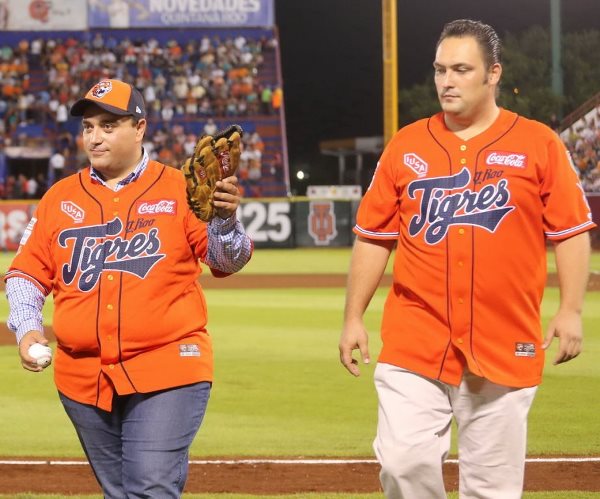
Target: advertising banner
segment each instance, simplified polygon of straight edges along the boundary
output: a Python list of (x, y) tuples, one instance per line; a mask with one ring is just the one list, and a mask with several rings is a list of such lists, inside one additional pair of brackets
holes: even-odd
[(36, 205), (20, 201), (6, 202), (0, 203), (0, 249), (3, 251), (16, 251), (19, 245), (22, 236), (32, 215)]
[[(256, 248), (332, 247), (351, 246), (354, 239), (352, 230), (359, 201), (319, 200), (297, 201), (276, 199), (272, 201), (262, 200), (243, 201), (236, 214)], [(0, 250), (15, 251), (18, 247), (22, 235), (34, 211), (36, 205), (31, 201), (0, 201)], [(589, 195), (588, 200), (591, 207), (594, 221), (600, 225), (600, 195)], [(600, 249), (600, 229), (595, 229), (591, 234), (595, 249)]]
[(296, 203), (296, 220), (295, 231), (296, 245), (302, 247), (335, 247), (351, 245), (352, 227), (352, 206), (350, 201), (338, 201), (322, 199), (320, 200), (302, 201)]
[(274, 0), (89, 0), (88, 22), (91, 28), (113, 28), (118, 29), (156, 27), (183, 27), (210, 28), (231, 27), (269, 27), (274, 25)]
[(237, 216), (241, 222), (250, 238), (253, 240), (256, 248), (290, 248), (295, 246), (294, 241), (294, 208), (297, 203), (293, 203), (288, 201), (249, 201), (241, 204), (238, 209)]
[(87, 0), (64, 0), (58, 1), (36, 0), (0, 0), (0, 30), (17, 31), (77, 31), (87, 29)]

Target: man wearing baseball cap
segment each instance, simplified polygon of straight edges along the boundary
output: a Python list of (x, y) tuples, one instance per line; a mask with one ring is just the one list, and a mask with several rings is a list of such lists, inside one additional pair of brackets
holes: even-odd
[(145, 107), (141, 93), (134, 87), (130, 84), (117, 80), (103, 80), (92, 87), (83, 98), (79, 99), (71, 108), (70, 112), (72, 116), (83, 116), (86, 109), (91, 103), (112, 114), (120, 116), (132, 116), (137, 120), (141, 119), (146, 117)]
[(236, 177), (232, 176), (218, 182), (213, 201), (217, 216), (207, 223), (199, 221), (187, 205), (185, 180), (181, 171), (149, 159), (142, 145), (147, 123), (144, 103), (139, 91), (126, 82), (110, 79), (96, 83), (71, 109), (71, 115), (82, 117), (83, 144), (90, 163), (89, 167), (56, 183), (42, 198), (22, 238), (20, 248), (6, 276), (6, 291), (10, 306), (9, 326), (16, 334), (22, 366), (29, 371), (42, 371), (27, 351), (32, 344), (48, 344), (43, 332), (41, 310), (47, 295), (53, 292), (55, 305), (53, 327), (57, 341), (54, 374), (60, 398), (106, 498), (143, 497), (177, 498), (182, 494), (187, 476), (189, 448), (205, 414), (213, 376), (211, 340), (207, 332), (206, 301), (197, 280), (201, 272), (198, 259), (207, 265), (215, 276), (224, 277), (241, 269), (251, 257), (252, 243), (234, 214), (241, 200)]

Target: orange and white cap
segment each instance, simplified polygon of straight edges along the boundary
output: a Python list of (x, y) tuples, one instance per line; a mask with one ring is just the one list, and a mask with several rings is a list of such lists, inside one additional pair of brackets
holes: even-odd
[(143, 98), (140, 92), (131, 85), (122, 81), (113, 79), (107, 79), (99, 82), (92, 87), (83, 98), (79, 100), (71, 107), (70, 114), (73, 116), (83, 116), (84, 112), (88, 105), (94, 104), (113, 114), (125, 116), (130, 115), (136, 118), (145, 118), (146, 114)]

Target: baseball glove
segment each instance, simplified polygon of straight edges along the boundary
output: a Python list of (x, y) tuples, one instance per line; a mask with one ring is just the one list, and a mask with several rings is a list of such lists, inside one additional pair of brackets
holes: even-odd
[(198, 140), (193, 155), (185, 161), (181, 168), (184, 174), (186, 181), (187, 200), (190, 208), (200, 220), (207, 222), (214, 218), (216, 211), (213, 202), (213, 195), (218, 181), (235, 174), (239, 166), (240, 154), (240, 141), (243, 134), (242, 128), (238, 125), (233, 125), (213, 136), (205, 135)]

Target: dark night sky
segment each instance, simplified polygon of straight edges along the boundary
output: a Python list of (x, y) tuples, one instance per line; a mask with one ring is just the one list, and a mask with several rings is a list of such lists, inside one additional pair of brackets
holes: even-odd
[[(318, 144), (320, 140), (382, 134), (381, 0), (275, 0), (276, 16), (281, 46), (290, 165), (291, 175), (300, 166), (305, 169), (307, 163), (312, 164), (312, 180), (322, 180), (323, 175), (317, 174), (316, 169), (336, 171), (336, 159), (319, 155)], [(436, 41), (444, 22), (465, 17), (481, 20), (494, 26), (501, 36), (507, 31), (516, 33), (536, 24), (546, 27), (550, 25), (550, 0), (398, 0), (398, 24), (399, 84), (401, 88), (423, 81), (430, 70)], [(600, 0), (562, 0), (562, 32), (589, 29), (600, 29)]]

